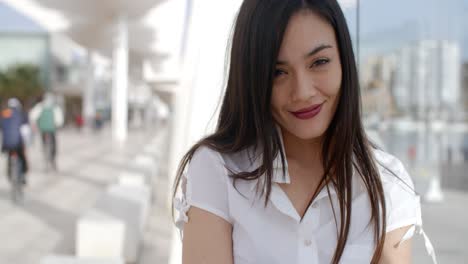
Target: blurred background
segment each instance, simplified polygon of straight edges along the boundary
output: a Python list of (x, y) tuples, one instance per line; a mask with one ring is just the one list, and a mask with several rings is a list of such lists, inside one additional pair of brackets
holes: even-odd
[[(72, 1), (68, 0), (0, 0), (0, 100), (3, 120), (12, 106), (8, 99), (15, 97), (22, 103), (20, 108), (30, 124), (21, 128), (29, 169), (19, 200), (14, 197), (15, 184), (7, 178), (8, 154), (4, 154), (0, 163), (0, 262), (20, 264), (83, 263), (180, 263), (180, 240), (172, 224), (170, 207), (172, 182), (180, 158), (194, 142), (214, 129), (217, 110), (225, 80), (225, 56), (235, 14), (241, 4), (241, 0), (135, 0)], [(423, 227), (434, 245), (440, 263), (468, 263), (468, 247), (463, 243), (468, 233), (468, 97), (468, 0), (340, 0), (352, 37), (359, 69), (365, 124), (368, 134), (380, 147), (401, 159), (412, 176), (423, 203)], [(50, 167), (49, 141), (41, 139), (43, 132), (38, 124), (48, 97), (52, 100), (64, 122), (56, 123), (55, 159)], [(430, 263), (421, 236), (415, 236), (414, 263)]]

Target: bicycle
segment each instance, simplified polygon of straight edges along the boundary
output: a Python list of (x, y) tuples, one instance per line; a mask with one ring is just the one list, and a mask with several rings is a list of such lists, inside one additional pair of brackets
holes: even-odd
[(24, 178), (23, 167), (22, 162), (17, 152), (15, 151), (9, 151), (8, 156), (9, 154), (9, 164), (8, 168), (9, 168), (8, 174), (12, 188), (12, 194), (11, 192), (13, 202), (18, 203), (22, 201), (24, 195), (23, 191), (24, 183), (25, 182), (23, 176)]
[(45, 157), (46, 171), (48, 171), (52, 168), (55, 169), (54, 157), (53, 156), (52, 136), (50, 133), (45, 133), (44, 136), (44, 151)]

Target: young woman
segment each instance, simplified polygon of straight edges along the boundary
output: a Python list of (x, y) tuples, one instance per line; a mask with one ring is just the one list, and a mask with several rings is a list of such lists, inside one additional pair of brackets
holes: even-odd
[(233, 36), (228, 80), (216, 131), (192, 147), (182, 160), (175, 184), (175, 207), (180, 212), (176, 224), (183, 232), (183, 264), (227, 264), (352, 263), (411, 263), (411, 238), (416, 230), (422, 232), (419, 200), (414, 191), (411, 179), (398, 159), (374, 147), (367, 138), (361, 121), (358, 77), (350, 37), (342, 11), (335, 0), (245, 0), (240, 8)]

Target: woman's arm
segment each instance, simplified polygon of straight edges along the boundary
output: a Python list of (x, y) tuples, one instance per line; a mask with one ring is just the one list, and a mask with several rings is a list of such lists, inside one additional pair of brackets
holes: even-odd
[(408, 264), (412, 262), (411, 256), (412, 250), (412, 239), (406, 240), (398, 246), (399, 242), (400, 242), (404, 235), (412, 226), (405, 226), (407, 227), (402, 227), (387, 233), (385, 239), (383, 251), (381, 259), (379, 263), (382, 264)]
[(189, 221), (184, 225), (183, 240), (182, 264), (217, 264), (221, 263), (226, 264), (233, 264), (232, 243), (232, 225), (224, 219), (206, 211), (193, 206), (188, 210)]

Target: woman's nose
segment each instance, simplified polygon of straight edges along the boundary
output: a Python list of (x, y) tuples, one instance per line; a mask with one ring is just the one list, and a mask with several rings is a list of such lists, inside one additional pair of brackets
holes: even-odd
[(292, 93), (292, 97), (293, 101), (305, 101), (314, 96), (318, 93), (318, 91), (313, 76), (311, 76), (306, 73), (307, 74), (296, 74), (296, 77), (293, 86)]

